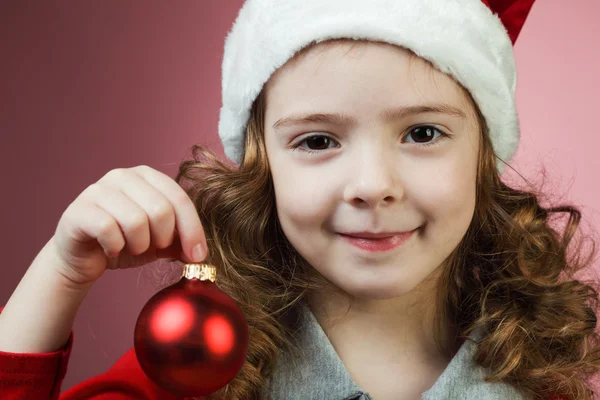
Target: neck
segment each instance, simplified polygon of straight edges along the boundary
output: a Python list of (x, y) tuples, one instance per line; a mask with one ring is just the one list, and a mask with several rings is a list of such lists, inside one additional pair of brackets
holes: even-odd
[[(377, 363), (393, 363), (397, 365), (405, 360), (409, 363), (413, 360), (417, 359), (424, 363), (430, 363), (445, 366), (455, 352), (451, 350), (449, 356), (442, 353), (438, 348), (435, 338), (434, 318), (435, 312), (435, 291), (418, 288), (403, 296), (389, 299), (361, 299), (353, 298), (351, 304), (348, 298), (334, 292), (312, 293), (307, 298), (308, 304), (341, 358), (363, 359), (367, 357)], [(448, 346), (456, 333), (447, 328), (439, 339), (443, 349)]]

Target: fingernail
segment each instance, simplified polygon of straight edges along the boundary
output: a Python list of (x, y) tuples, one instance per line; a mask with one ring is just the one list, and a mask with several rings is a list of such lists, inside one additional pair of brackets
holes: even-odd
[(200, 261), (204, 260), (205, 256), (205, 253), (204, 248), (201, 244), (197, 244), (193, 249), (192, 253), (194, 260), (192, 261)]

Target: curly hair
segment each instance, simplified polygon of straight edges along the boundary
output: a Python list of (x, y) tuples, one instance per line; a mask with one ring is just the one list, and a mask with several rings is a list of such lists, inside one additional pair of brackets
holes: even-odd
[[(589, 380), (600, 368), (600, 342), (596, 331), (598, 290), (597, 280), (587, 282), (574, 276), (577, 272), (591, 266), (595, 253), (595, 242), (588, 236), (592, 244), (590, 256), (582, 260), (582, 241), (572, 250), (571, 242), (580, 224), (581, 211), (572, 205), (542, 206), (539, 202), (545, 197), (540, 189), (519, 190), (503, 183), (496, 168), (496, 159), (485, 121), (469, 93), (465, 91), (477, 114), (481, 135), (474, 217), (463, 239), (442, 266), (436, 303), (436, 339), (441, 353), (453, 355), (461, 339), (467, 339), (474, 329), (483, 329), (483, 339), (478, 343), (474, 362), (490, 371), (485, 381), (509, 383), (534, 400), (559, 396), (566, 400), (592, 399), (593, 392)], [(278, 221), (273, 187), (263, 136), (265, 93), (261, 92), (253, 104), (244, 145), (244, 155), (239, 167), (221, 160), (206, 148), (196, 145), (192, 147), (192, 158), (181, 162), (176, 180), (194, 201), (205, 231), (210, 251), (206, 261), (217, 266), (219, 273), (217, 285), (237, 302), (247, 319), (249, 327), (249, 347), (246, 361), (236, 378), (208, 399), (260, 399), (260, 390), (272, 374), (280, 351), (296, 351), (288, 312), (312, 290), (336, 289), (300, 256), (286, 238)], [(441, 344), (439, 338), (448, 320), (458, 333), (454, 342)], [(551, 226), (551, 217), (568, 212), (569, 217), (562, 234)]]

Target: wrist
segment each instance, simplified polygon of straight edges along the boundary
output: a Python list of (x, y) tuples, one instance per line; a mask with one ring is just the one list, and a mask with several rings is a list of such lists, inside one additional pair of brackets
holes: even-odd
[(95, 282), (78, 277), (76, 271), (60, 256), (53, 237), (40, 252), (32, 264), (30, 268), (35, 269), (35, 273), (39, 273), (43, 275), (56, 285), (61, 290), (68, 294), (75, 295), (88, 292)]

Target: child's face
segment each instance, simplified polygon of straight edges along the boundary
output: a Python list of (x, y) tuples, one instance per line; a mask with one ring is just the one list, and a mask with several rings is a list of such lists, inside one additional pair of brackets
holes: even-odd
[[(321, 44), (309, 50), (304, 57), (292, 61), (276, 72), (268, 83), (265, 122), (265, 142), (274, 184), (278, 216), (287, 238), (300, 254), (317, 270), (343, 291), (359, 298), (385, 299), (399, 296), (415, 288), (436, 270), (463, 238), (474, 213), (479, 136), (479, 129), (474, 111), (458, 85), (446, 75), (430, 68), (419, 59), (409, 68), (409, 53), (390, 44), (362, 44), (346, 55), (348, 47), (336, 48)], [(409, 231), (420, 228), (405, 244), (390, 251), (369, 253), (344, 241), (338, 233), (364, 231)], [(420, 105), (428, 103), (445, 103), (462, 111), (465, 117), (436, 113), (426, 113), (383, 121), (379, 115), (386, 109)], [(281, 118), (313, 113), (338, 113), (354, 119), (355, 123), (311, 122), (276, 129), (272, 126)], [(420, 125), (430, 125), (451, 136), (445, 138), (435, 129), (430, 136), (414, 128)], [(324, 135), (328, 140), (322, 137), (302, 142), (308, 135)], [(306, 150), (319, 151), (310, 155)]]

